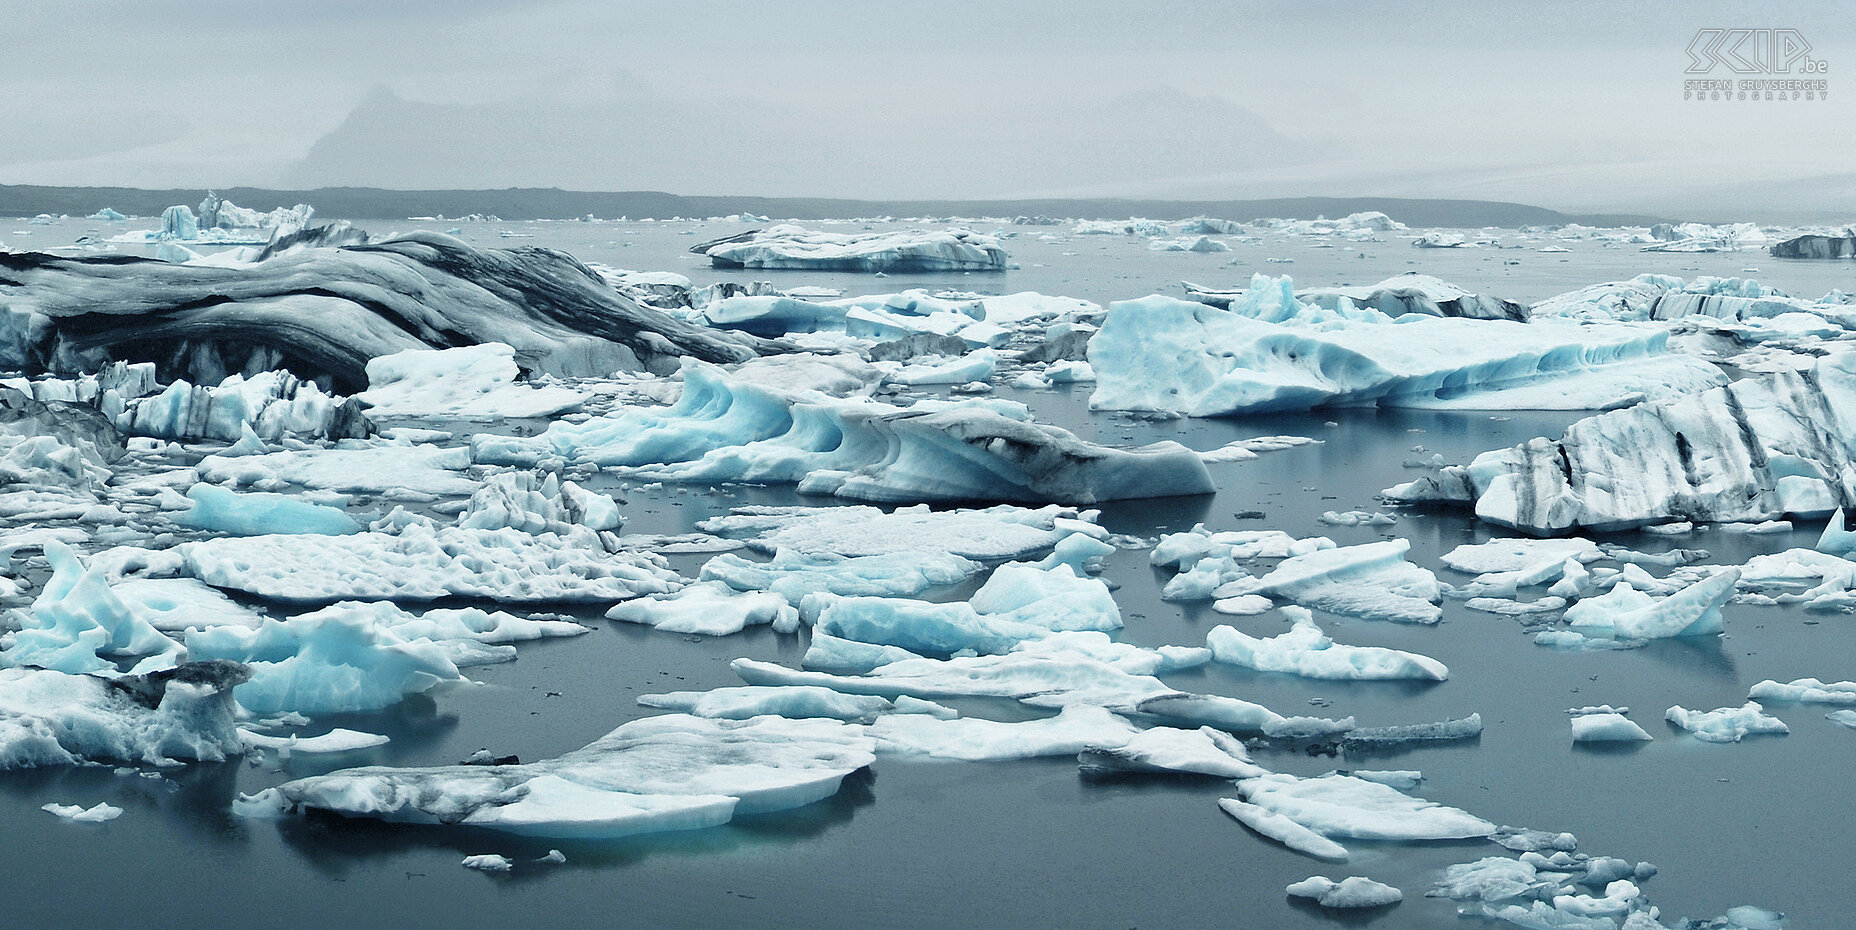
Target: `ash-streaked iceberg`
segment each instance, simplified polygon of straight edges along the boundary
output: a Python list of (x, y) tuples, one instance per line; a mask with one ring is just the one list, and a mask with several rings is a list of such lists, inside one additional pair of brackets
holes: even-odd
[(1033, 422), (1024, 406), (993, 401), (923, 402), (907, 410), (865, 399), (838, 399), (815, 393), (788, 393), (735, 379), (716, 367), (693, 361), (684, 367), (682, 398), (670, 408), (630, 408), (580, 423), (558, 422), (534, 438), (478, 434), (471, 448), (476, 463), (530, 466), (546, 458), (617, 469), (648, 479), (709, 482), (796, 483), (801, 493), (896, 503), (943, 500), (1058, 501), (1084, 504), (1116, 499), (1209, 493), (1214, 485), (1196, 453), (1171, 441), (1131, 450), (1087, 443), (1066, 430)]
[(1009, 256), (997, 239), (965, 230), (921, 230), (844, 234), (817, 232), (793, 225), (777, 225), (691, 246), (692, 253), (708, 256), (716, 268), (776, 269), (869, 272), (929, 272), (1004, 271)]

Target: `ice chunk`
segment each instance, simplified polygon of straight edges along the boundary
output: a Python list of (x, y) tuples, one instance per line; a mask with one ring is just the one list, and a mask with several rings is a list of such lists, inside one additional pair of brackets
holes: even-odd
[(248, 728), (244, 730), (244, 738), (248, 747), (274, 750), (283, 755), (337, 753), (355, 751), (387, 744), (391, 740), (385, 735), (363, 732), (337, 727), (321, 735), (305, 737), (295, 735), (277, 736), (258, 733)]
[(16, 668), (0, 670), (0, 769), (113, 761), (135, 764), (171, 765), (180, 760), (220, 761), (244, 751), (244, 740), (235, 723), (232, 687), (243, 680), (248, 670), (233, 663), (198, 662), (142, 676), (125, 676), (110, 680), (49, 670)]
[(1602, 554), (1597, 544), (1584, 538), (1554, 539), (1498, 538), (1484, 543), (1461, 545), (1440, 557), (1444, 564), (1459, 571), (1476, 574), (1536, 571), (1546, 564), (1562, 565), (1569, 558), (1584, 562), (1598, 560)]
[(937, 362), (923, 361), (908, 365), (889, 375), (888, 380), (898, 384), (913, 386), (942, 385), (956, 385), (971, 382), (984, 382), (991, 378), (997, 369), (999, 359), (996, 353), (988, 349), (982, 349), (961, 357)]
[(1446, 867), (1440, 880), (1435, 885), (1430, 895), (1465, 901), (1502, 902), (1531, 894), (1539, 884), (1536, 867), (1516, 859), (1496, 856), (1483, 858), (1475, 862), (1456, 864)]
[(1815, 547), (1816, 551), (1846, 557), (1856, 552), (1856, 531), (1850, 528), (1843, 509), (1839, 507), (1833, 514), (1826, 524)]
[(1856, 704), (1856, 682), (1848, 681), (1829, 683), (1813, 678), (1803, 678), (1784, 685), (1772, 680), (1763, 680), (1750, 688), (1748, 696), (1748, 701), (1788, 701), (1808, 703)]
[(1578, 527), (1604, 531), (1682, 520), (1721, 522), (1769, 521), (1785, 515), (1776, 486), (1781, 475), (1806, 475), (1829, 482), (1838, 500), (1856, 500), (1856, 477), (1847, 468), (1852, 449), (1835, 427), (1856, 405), (1856, 359), (1845, 353), (1818, 358), (1810, 369), (1750, 377), (1700, 393), (1589, 417), (1572, 424), (1558, 441), (1537, 438), (1514, 448), (1483, 453), (1469, 467), (1478, 518), (1543, 536)]
[(1322, 876), (1314, 876), (1286, 887), (1288, 896), (1308, 898), (1325, 908), (1348, 909), (1381, 907), (1402, 902), (1403, 894), (1399, 889), (1359, 876), (1348, 877), (1337, 883)]
[(575, 544), (572, 537), (532, 536), (513, 529), (488, 530), (410, 525), (397, 535), (372, 531), (343, 537), (276, 535), (207, 540), (179, 546), (187, 573), (214, 586), (247, 592), (267, 600), (295, 603), (327, 603), (344, 599), (383, 600), (433, 600), (448, 597), (483, 597), (505, 602), (612, 601), (672, 591), (679, 582), (660, 557), (642, 553), (606, 553)]
[(531, 472), (512, 472), (492, 476), (475, 492), (458, 516), (458, 525), (469, 529), (495, 529), (511, 527), (532, 535), (547, 533), (570, 535), (577, 526), (596, 531), (617, 530), (623, 522), (612, 497), (584, 489), (571, 481), (563, 481), (553, 474), (539, 478)]
[(1480, 715), (1473, 713), (1465, 717), (1433, 723), (1355, 729), (1345, 735), (1342, 746), (1349, 751), (1399, 748), (1421, 743), (1451, 742), (1478, 738), (1482, 734), (1483, 727)]
[(47, 803), (40, 808), (64, 820), (82, 823), (105, 823), (115, 819), (124, 812), (122, 808), (113, 806), (105, 802), (100, 802), (87, 810), (80, 805), (67, 805), (55, 803)]
[(254, 536), (274, 533), (287, 534), (316, 534), (336, 536), (359, 532), (362, 526), (341, 510), (287, 495), (263, 492), (242, 494), (209, 484), (201, 483), (189, 488), (186, 495), (194, 506), (177, 517), (177, 522), (200, 529), (227, 533), (237, 536)]
[(1387, 679), (1413, 679), (1442, 681), (1448, 676), (1448, 668), (1436, 660), (1417, 654), (1379, 647), (1350, 646), (1333, 642), (1316, 626), (1309, 612), (1299, 608), (1285, 608), (1283, 612), (1295, 621), (1292, 630), (1272, 638), (1257, 639), (1224, 624), (1213, 629), (1206, 638), (1216, 660), (1259, 670), (1289, 673), (1311, 678), (1368, 680)]
[(1156, 727), (1138, 732), (1119, 746), (1088, 747), (1078, 754), (1083, 771), (1108, 772), (1156, 772), (1196, 774), (1232, 779), (1250, 777), (1264, 773), (1263, 769), (1252, 762), (1242, 743), (1218, 729), (1207, 726), (1196, 730)]
[(1259, 834), (1279, 842), (1293, 850), (1315, 858), (1333, 861), (1345, 861), (1349, 855), (1345, 847), (1287, 817), (1268, 809), (1241, 800), (1226, 798), (1218, 802), (1221, 810)]
[[(700, 692), (688, 691), (641, 695), (638, 704), (709, 718), (744, 719), (770, 714), (789, 718), (831, 718), (856, 722), (868, 722), (885, 713), (900, 712), (896, 704), (884, 698), (844, 694), (820, 687), (750, 687), (717, 688)], [(928, 702), (915, 702), (927, 706), (907, 712), (924, 712), (941, 706)], [(953, 712), (941, 707), (939, 715), (954, 716)]]
[(893, 554), (950, 554), (967, 559), (991, 561), (1023, 558), (1050, 548), (1071, 533), (1056, 521), (1076, 516), (1076, 512), (1055, 506), (1032, 509), (1003, 505), (982, 509), (930, 510), (926, 504), (887, 511), (867, 506), (829, 507), (749, 507), (698, 523), (698, 529), (736, 538), (747, 538), (749, 548), (765, 552), (789, 550), (805, 554), (828, 554), (846, 557)]
[(137, 671), (170, 667), (180, 660), (181, 645), (150, 624), (147, 611), (137, 611), (110, 586), (103, 566), (86, 566), (73, 550), (58, 540), (46, 540), (43, 548), (54, 572), (28, 610), (15, 614), (20, 629), (5, 640), (5, 648), (0, 650), (0, 666), (33, 666), (76, 674), (115, 672), (115, 665), (104, 657), (131, 657), (143, 660)]
[(178, 378), (159, 394), (127, 401), (126, 409), (114, 418), (119, 430), (134, 435), (189, 441), (216, 440), (230, 442), (242, 440), (248, 432), (272, 441), (285, 437), (329, 439), (362, 439), (370, 433), (370, 424), (361, 414), (361, 406), (324, 393), (312, 382), (301, 381), (285, 371), (263, 371), (249, 377), (233, 373), (216, 386), (195, 385)]
[(690, 251), (708, 256), (717, 268), (782, 269), (869, 272), (1004, 271), (1008, 255), (997, 239), (963, 229), (943, 230), (916, 230), (846, 234), (814, 232), (794, 225), (778, 225), (699, 244)]
[(1530, 323), (1416, 316), (1395, 324), (1382, 317), (1335, 321), (1320, 329), (1308, 324), (1317, 317), (1335, 317), (1296, 301), (1285, 278), (1253, 280), (1253, 292), (1272, 294), (1287, 311), (1281, 322), (1156, 295), (1112, 304), (1099, 332), (1090, 340), (1089, 360), (1098, 378), (1091, 409), (1145, 411), (1198, 417), (1302, 409), (1329, 404), (1481, 409), (1601, 409), (1632, 393), (1662, 397), (1711, 388), (1727, 380), (1710, 364), (1668, 352), (1666, 331), (1659, 327), (1619, 323), (1584, 326), (1554, 319)]
[(483, 854), (467, 856), (460, 862), (464, 868), (488, 872), (509, 872), (513, 868), (511, 861), (504, 856), (493, 854)]
[(463, 495), (475, 492), (479, 484), (462, 472), (471, 465), (469, 450), (412, 444), (351, 442), (335, 448), (282, 451), (258, 455), (208, 456), (199, 463), (200, 478), (220, 485), (274, 487), (293, 485), (313, 489), (378, 493), (392, 489), (440, 495)]
[(1588, 636), (1621, 639), (1642, 639), (1718, 635), (1723, 631), (1721, 608), (1733, 594), (1741, 571), (1730, 568), (1691, 585), (1677, 593), (1658, 600), (1637, 592), (1627, 583), (1620, 583), (1608, 594), (1595, 598), (1587, 598), (1568, 610), (1566, 616), (1575, 631)]
[(1484, 837), (1496, 831), (1495, 825), (1456, 809), (1407, 795), (1387, 786), (1346, 775), (1332, 774), (1309, 778), (1274, 773), (1239, 781), (1237, 786), (1248, 802), (1284, 816), (1323, 835), (1382, 840), (1405, 841)]
[(1171, 441), (1131, 450), (1091, 444), (1064, 430), (1032, 422), (1024, 406), (994, 400), (926, 401), (902, 409), (863, 398), (839, 399), (815, 393), (787, 393), (746, 382), (714, 366), (692, 361), (683, 368), (684, 392), (675, 406), (626, 408), (580, 423), (557, 422), (538, 437), (478, 435), (471, 450), (477, 463), (528, 465), (547, 458), (620, 469), (648, 479), (714, 482), (797, 483), (799, 492), (895, 503), (937, 500), (1068, 501), (1087, 504), (1102, 500), (1206, 493), (1213, 489), (1209, 474), (1194, 452)]
[(607, 618), (651, 626), (663, 631), (720, 636), (739, 632), (748, 626), (768, 624), (795, 630), (798, 624), (798, 611), (779, 594), (760, 592), (741, 593), (721, 582), (701, 582), (684, 587), (675, 593), (652, 595), (616, 605), (607, 612)]
[(1571, 723), (1574, 742), (1608, 742), (1649, 741), (1654, 738), (1641, 727), (1620, 713), (1593, 713), (1572, 716)]
[(1666, 719), (1671, 723), (1694, 734), (1697, 739), (1709, 742), (1738, 742), (1749, 734), (1789, 734), (1789, 728), (1780, 720), (1765, 714), (1760, 704), (1750, 701), (1738, 708), (1720, 708), (1706, 712), (1687, 709), (1678, 705), (1670, 707), (1666, 713)]
[(794, 720), (765, 716), (742, 721), (720, 721), (682, 715), (667, 715), (631, 721), (583, 748), (549, 760), (519, 765), (349, 769), (285, 783), (277, 790), (292, 806), (406, 822), (463, 824), (539, 836), (606, 838), (675, 829), (696, 829), (727, 822), (734, 814), (766, 813), (805, 805), (835, 794), (845, 776), (872, 763), (875, 743), (860, 727), (824, 719)]
[(1410, 547), (1409, 540), (1395, 539), (1355, 546), (1320, 550), (1291, 557), (1253, 583), (1243, 583), (1244, 591), (1219, 592), (1224, 596), (1253, 593), (1289, 598), (1305, 606), (1346, 615), (1416, 623), (1434, 623), (1441, 619), (1441, 609), (1434, 602), (1441, 594), (1434, 574), (1405, 560)]
[(575, 390), (551, 386), (541, 387), (518, 383), (519, 370), (514, 349), (506, 344), (493, 342), (479, 345), (433, 350), (409, 350), (368, 360), (366, 369), (370, 389), (353, 396), (368, 405), (368, 415), (373, 418), (410, 417), (438, 417), (469, 420), (482, 419), (548, 417), (580, 409), (588, 398)]
[(988, 696), (1013, 698), (1034, 706), (1059, 707), (1076, 704), (1132, 708), (1148, 698), (1176, 692), (1151, 675), (1131, 672), (1095, 658), (1067, 651), (1015, 652), (993, 656), (954, 657), (949, 659), (913, 658), (889, 662), (859, 676), (797, 671), (773, 664), (744, 658), (734, 660), (730, 665), (748, 685), (816, 685), (851, 694), (866, 694), (894, 698), (901, 695), (923, 697)]
[(187, 636), (188, 654), (196, 659), (230, 659), (248, 664), (252, 677), (234, 691), (240, 705), (254, 714), (270, 714), (294, 711), (306, 714), (373, 710), (393, 705), (408, 695), (425, 691), (441, 682), (462, 678), (447, 649), (431, 639), (407, 637), (394, 627), (409, 616), (389, 603), (368, 604), (344, 603), (282, 621), (269, 620), (256, 630), (228, 627), (191, 631)]
[(1074, 755), (1092, 748), (1120, 748), (1136, 733), (1136, 728), (1124, 719), (1100, 707), (1077, 705), (1066, 707), (1055, 717), (1008, 723), (969, 717), (950, 719), (921, 715), (893, 715), (881, 717), (867, 729), (877, 742), (878, 751), (924, 754), (939, 758), (972, 761), (994, 761), (1060, 755)]

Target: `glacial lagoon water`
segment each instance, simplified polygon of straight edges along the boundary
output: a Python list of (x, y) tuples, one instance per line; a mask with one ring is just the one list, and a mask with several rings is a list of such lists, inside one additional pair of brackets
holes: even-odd
[[(738, 684), (727, 661), (743, 656), (797, 666), (806, 640), (761, 629), (713, 640), (609, 623), (583, 611), (595, 634), (523, 645), (518, 662), (467, 670), (479, 684), (437, 691), (384, 712), (328, 721), (393, 737), (385, 747), (340, 755), (198, 766), (157, 774), (55, 769), (0, 774), (11, 883), (7, 924), (61, 927), (118, 920), (198, 926), (1053, 927), (1432, 927), (1456, 924), (1454, 903), (1422, 896), (1444, 866), (1503, 852), (1485, 841), (1409, 844), (1352, 841), (1349, 864), (1321, 864), (1254, 836), (1216, 808), (1233, 790), (1218, 779), (1081, 776), (1071, 757), (989, 765), (884, 757), (823, 803), (701, 831), (601, 842), (530, 841), (487, 831), (399, 826), (321, 816), (249, 821), (229, 814), (230, 799), (302, 775), (360, 764), (450, 764), (480, 748), (533, 760), (571, 750), (640, 715), (637, 694)], [(1793, 929), (1843, 926), (1854, 903), (1842, 866), (1855, 854), (1843, 785), (1856, 763), (1856, 732), (1827, 721), (1817, 705), (1771, 705), (1793, 733), (1724, 745), (1700, 744), (1661, 721), (1663, 708), (1738, 706), (1759, 679), (1856, 678), (1856, 621), (1844, 615), (1730, 604), (1724, 637), (1611, 652), (1562, 652), (1533, 645), (1519, 620), (1474, 612), (1446, 598), (1442, 624), (1424, 627), (1320, 615), (1336, 640), (1419, 651), (1451, 667), (1442, 684), (1319, 682), (1214, 664), (1164, 677), (1173, 687), (1255, 700), (1285, 714), (1354, 715), (1366, 727), (1483, 715), (1480, 740), (1390, 754), (1324, 756), (1258, 751), (1261, 765), (1300, 776), (1351, 768), (1420, 769), (1420, 795), (1499, 823), (1577, 834), (1582, 852), (1654, 862), (1661, 872), (1642, 884), (1669, 922), (1750, 903), (1789, 913)], [(686, 246), (742, 224), (490, 223), (462, 227), (479, 245), (550, 245), (614, 267), (684, 272), (696, 281), (772, 279), (870, 293), (920, 286), (992, 292), (1031, 290), (1103, 301), (1173, 290), (1178, 279), (1231, 287), (1256, 272), (1293, 274), (1300, 285), (1365, 284), (1410, 269), (1523, 302), (1638, 273), (1745, 275), (1805, 296), (1856, 286), (1851, 264), (1779, 262), (1760, 254), (1661, 254), (1544, 238), (1524, 250), (1414, 250), (1403, 240), (1313, 248), (1306, 240), (1238, 243), (1226, 254), (1156, 253), (1129, 237), (1038, 238), (1067, 228), (1025, 228), (1007, 244), (1022, 267), (1000, 275), (890, 276), (710, 271)], [(1147, 421), (1086, 411), (1087, 390), (1002, 391), (1052, 422), (1104, 443), (1175, 439), (1201, 450), (1255, 435), (1300, 434), (1323, 442), (1215, 466), (1216, 496), (1117, 503), (1102, 511), (1109, 530), (1149, 538), (1202, 523), (1215, 530), (1269, 528), (1351, 544), (1392, 536), (1411, 540), (1412, 560), (1456, 584), (1468, 579), (1437, 562), (1452, 547), (1504, 534), (1462, 513), (1404, 511), (1392, 527), (1329, 527), (1316, 520), (1323, 510), (1379, 509), (1374, 492), (1409, 478), (1414, 446), (1452, 461), (1560, 429), (1578, 415), (1341, 411), (1210, 421)], [(1167, 573), (1150, 568), (1145, 551), (1120, 551), (1108, 563), (1131, 643), (1200, 645), (1219, 622), (1262, 636), (1285, 629), (1279, 613), (1233, 618), (1158, 598)], [(827, 503), (780, 488), (636, 487), (603, 478), (598, 486), (623, 496), (627, 532), (682, 532), (741, 503)], [(1405, 890), (1402, 905), (1340, 916), (1284, 897), (1283, 886), (1311, 875), (1365, 875)], [(1705, 547), (1720, 564), (1815, 541), (1815, 525), (1784, 535), (1604, 536), (1641, 550)], [(1574, 746), (1566, 707), (1625, 704), (1657, 740), (1622, 750)], [(64, 824), (37, 810), (45, 802), (92, 804), (103, 799), (127, 811), (107, 825)], [(0, 240), (37, 247), (72, 241), (92, 224), (73, 221)], [(508, 876), (460, 869), (462, 856), (499, 852), (518, 862)], [(1030, 715), (1005, 701), (951, 701), (999, 720)], [(706, 556), (673, 556), (674, 568), (691, 575)], [(553, 847), (568, 857), (561, 865), (527, 863)], [(535, 236), (498, 241), (504, 229)]]

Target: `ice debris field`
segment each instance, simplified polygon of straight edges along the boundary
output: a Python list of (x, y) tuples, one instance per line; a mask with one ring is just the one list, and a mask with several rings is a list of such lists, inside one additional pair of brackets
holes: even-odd
[[(1174, 799), (1276, 873), (1281, 924), (1343, 910), (1468, 916), (1495, 925), (1613, 930), (1778, 927), (1786, 901), (1733, 901), (1710, 920), (1683, 921), (1625, 831), (1590, 851), (1560, 825), (1568, 806), (1466, 789), (1482, 745), (1575, 746), (1614, 783), (1660, 763), (1699, 766), (1790, 734), (1850, 746), (1856, 691), (1848, 652), (1790, 649), (1816, 658), (1730, 695), (1677, 674), (1607, 695), (1639, 663), (1760, 641), (1767, 624), (1837, 624), (1856, 607), (1856, 302), (1840, 291), (1802, 299), (1746, 278), (1639, 273), (1522, 302), (1413, 272), (1362, 284), (1221, 271), (1268, 250), (1411, 245), (1449, 251), (1590, 247), (1729, 257), (1785, 237), (1754, 227), (1424, 233), (1371, 213), (1333, 221), (1082, 222), (1038, 236), (1042, 254), (1109, 239), (1231, 285), (1095, 299), (943, 288), (884, 290), (871, 274), (1007, 274), (1032, 222), (835, 231), (765, 224), (685, 248), (682, 269), (811, 272), (856, 289), (629, 271), (550, 248), (487, 249), (459, 230), (371, 235), (344, 225), (312, 227), (307, 206), (261, 213), (215, 199), (169, 210), (154, 228), (44, 251), (0, 250), (0, 548), (9, 558), (0, 581), (0, 770), (99, 769), (130, 783), (244, 760), (239, 791), (212, 804), (245, 825), (372, 820), (464, 837), (463, 867), (495, 875), (579, 867), (580, 852), (528, 855), (533, 842), (581, 845), (780, 822), (894, 768), (1072, 763), (1084, 783), (1195, 785)], [(613, 629), (660, 657), (682, 650), (718, 659), (696, 689), (611, 658), (632, 705), (572, 744), (538, 757), (489, 746), (454, 759), (399, 745), (392, 718), (409, 706), (494, 701), (508, 681), (556, 685), (529, 657), (611, 649)], [(1579, 669), (1584, 689), (1526, 719), (1501, 698), (1501, 669)], [(73, 829), (114, 830), (144, 810), (109, 788), (41, 806)], [(1484, 423), (1438, 453), (1375, 421)], [(1557, 434), (1477, 447), (1515, 416), (1559, 424)], [(1269, 474), (1291, 474), (1308, 506), (1260, 511)], [(1344, 421), (1376, 437), (1368, 461), (1337, 464)], [(1733, 890), (1733, 868), (1687, 879)]]

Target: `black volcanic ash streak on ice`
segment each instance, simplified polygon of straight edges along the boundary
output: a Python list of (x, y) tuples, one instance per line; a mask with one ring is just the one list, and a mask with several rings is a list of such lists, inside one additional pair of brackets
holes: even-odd
[(352, 243), (342, 231), (321, 227), (247, 265), (217, 267), (121, 257), (77, 258), (38, 253), (0, 254), (0, 304), (28, 317), (11, 327), (23, 344), (0, 346), (0, 356), (29, 372), (85, 372), (117, 358), (158, 363), (163, 378), (215, 384), (229, 374), (288, 367), (308, 377), (328, 376), (340, 391), (366, 387), (366, 361), (396, 351), (502, 342), (512, 344), (524, 371), (569, 376), (603, 375), (618, 369), (672, 371), (682, 356), (721, 363), (742, 361), (775, 347), (751, 336), (713, 331), (639, 304), (616, 292), (571, 255), (552, 249), (481, 250), (447, 235), (419, 231), (377, 243)]

